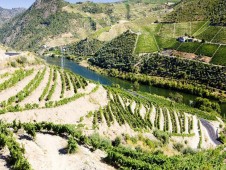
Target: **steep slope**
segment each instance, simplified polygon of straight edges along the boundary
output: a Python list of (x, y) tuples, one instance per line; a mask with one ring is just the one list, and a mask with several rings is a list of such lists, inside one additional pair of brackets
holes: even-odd
[(134, 49), (136, 45), (137, 38), (137, 34), (132, 32), (129, 30), (114, 39), (105, 45), (96, 53), (94, 58), (90, 60), (93, 63), (99, 66), (106, 68), (118, 68), (124, 70), (130, 70), (131, 68), (131, 66), (134, 61), (134, 57), (133, 52), (134, 54)]
[(71, 44), (68, 48), (68, 49), (71, 53), (76, 55), (79, 56), (90, 56), (95, 54), (104, 44), (104, 42), (94, 39), (90, 39), (86, 38), (87, 39), (82, 40), (77, 43)]
[(136, 21), (141, 20), (146, 23), (151, 23), (158, 19), (159, 19), (166, 15), (170, 10), (164, 6), (166, 5), (158, 4), (132, 3), (127, 6), (124, 2), (112, 3), (98, 3), (88, 2), (71, 4), (62, 0), (37, 0), (26, 12), (12, 20), (9, 24), (5, 24), (1, 30), (0, 28), (0, 41), (5, 44), (15, 48), (24, 49), (37, 50), (39, 46), (46, 45), (52, 47), (64, 45), (84, 39), (91, 34), (101, 29), (112, 26), (120, 21)]
[(175, 7), (175, 10), (166, 17), (166, 21), (171, 22), (197, 21), (210, 20), (212, 24), (217, 25), (226, 25), (226, 1), (224, 0), (184, 0)]
[(45, 0), (37, 0), (26, 12), (21, 15), (17, 17), (11, 22), (9, 24), (5, 24), (1, 30), (1, 34), (0, 39), (3, 43), (20, 49), (30, 49), (35, 50), (34, 48), (44, 44), (43, 40), (49, 37), (53, 37), (60, 34), (68, 32), (75, 32), (76, 37), (80, 37), (78, 33), (80, 28), (86, 30), (92, 30), (95, 24), (90, 17), (84, 17), (78, 13), (69, 13), (61, 9), (68, 4), (62, 0), (51, 0), (53, 1)]
[(27, 9), (24, 8), (17, 8), (9, 9), (5, 9), (1, 7), (0, 8), (0, 26), (4, 23), (8, 21), (14, 17), (22, 13)]

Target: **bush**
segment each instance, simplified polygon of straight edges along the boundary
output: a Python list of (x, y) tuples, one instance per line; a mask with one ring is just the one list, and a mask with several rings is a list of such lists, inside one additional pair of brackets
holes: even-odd
[(153, 133), (154, 136), (164, 144), (170, 143), (169, 142), (169, 134), (166, 132), (161, 131), (159, 130), (155, 130)]
[(197, 97), (195, 101), (195, 103), (194, 107), (204, 111), (210, 112), (214, 112), (215, 111), (219, 113), (221, 113), (221, 109), (219, 104), (215, 102), (211, 102), (211, 101), (205, 98), (199, 97)]
[(75, 153), (78, 149), (78, 145), (75, 139), (71, 136), (70, 136), (68, 140), (67, 152), (70, 154), (71, 154)]
[(112, 143), (113, 146), (118, 147), (121, 143), (121, 138), (120, 137), (116, 137), (114, 141)]
[(101, 136), (97, 133), (92, 134), (89, 138), (90, 140), (89, 139), (89, 144), (92, 146), (94, 150), (99, 149), (106, 149), (110, 147), (111, 146), (111, 142), (109, 140), (99, 137)]
[(180, 152), (182, 151), (184, 146), (182, 145), (184, 144), (178, 143), (174, 144), (173, 143), (173, 148)]
[(196, 151), (189, 147), (188, 147), (183, 150), (183, 154), (191, 154), (192, 155), (196, 153)]

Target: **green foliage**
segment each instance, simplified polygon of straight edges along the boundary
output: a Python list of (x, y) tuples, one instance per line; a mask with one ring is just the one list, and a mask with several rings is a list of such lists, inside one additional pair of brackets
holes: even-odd
[(90, 27), (93, 26), (91, 22), (87, 17), (83, 17), (82, 15), (74, 13), (69, 13), (62, 10), (62, 7), (66, 4), (61, 0), (52, 0), (54, 1), (46, 2), (42, 1), (39, 6), (34, 5), (28, 10), (24, 13), (13, 19), (13, 21), (9, 24), (5, 24), (0, 31), (0, 40), (4, 41), (16, 28), (19, 31), (16, 37), (10, 40), (8, 44), (16, 48), (34, 50), (38, 48), (42, 43), (43, 38), (46, 37), (53, 36), (70, 31), (72, 28), (70, 25), (72, 20), (78, 20), (79, 23), (85, 22), (90, 23)]
[(181, 94), (177, 93), (170, 93), (169, 96), (170, 99), (176, 102), (181, 103), (183, 102), (183, 96)]
[(220, 133), (219, 139), (221, 142), (225, 144), (226, 142), (226, 128), (224, 128)]
[(221, 65), (226, 66), (226, 56), (225, 58), (226, 50), (226, 46), (221, 46), (218, 50), (217, 52), (216, 50), (216, 53), (212, 59), (211, 62), (213, 64)]
[(7, 146), (9, 150), (10, 155), (8, 159), (7, 158), (7, 163), (9, 164), (11, 169), (14, 170), (30, 170), (32, 169), (26, 158), (24, 156), (24, 148), (21, 147), (19, 143), (18, 144), (16, 140), (13, 136), (13, 134), (3, 122), (0, 122), (0, 128), (1, 132), (0, 139), (0, 148), (2, 148), (5, 146)]
[[(93, 134), (88, 138), (85, 136), (73, 126), (67, 125), (57, 125), (50, 123), (43, 122), (41, 123), (34, 123), (33, 125), (37, 131), (51, 132), (59, 135), (63, 134), (72, 138), (73, 136), (73, 142), (70, 143), (74, 146), (77, 146), (77, 144), (74, 140), (78, 141), (89, 146), (92, 146), (93, 149), (97, 149), (97, 148), (105, 150), (107, 152), (107, 156), (104, 160), (108, 163), (118, 168), (137, 169), (177, 169), (175, 170), (184, 169), (221, 169), (224, 165), (224, 161), (226, 157), (225, 152), (222, 152), (223, 147), (219, 147), (214, 150), (210, 150), (202, 151), (196, 153), (191, 149), (187, 147), (184, 151), (184, 155), (170, 156), (171, 157), (166, 156), (161, 153), (157, 152), (153, 153), (145, 152), (139, 149), (135, 150), (121, 146), (117, 147), (113, 147), (109, 141), (100, 137), (98, 134)], [(5, 127), (0, 127), (1, 132), (3, 132), (6, 130)], [(26, 123), (25, 123), (19, 126), (26, 126)], [(11, 133), (7, 131), (6, 132)]]
[(169, 134), (166, 132), (161, 131), (157, 130), (155, 130), (154, 132), (153, 130), (153, 135), (158, 139), (164, 144), (168, 144), (169, 142)]
[(180, 156), (174, 156), (168, 157), (161, 154), (156, 154), (158, 155), (148, 153), (144, 153), (127, 148), (123, 147), (119, 147), (107, 151), (108, 155), (105, 159), (106, 162), (117, 167), (121, 167), (129, 169), (165, 169), (165, 170), (169, 169), (173, 169), (177, 170), (182, 169), (220, 169), (224, 166), (223, 161), (226, 155), (225, 154), (221, 152), (221, 148), (215, 149), (217, 150), (212, 150), (202, 151), (198, 153), (188, 154)]
[(26, 131), (28, 135), (30, 135), (34, 140), (36, 136), (36, 130), (34, 125), (30, 123), (31, 124), (25, 124), (27, 125), (23, 126), (25, 131)]
[(46, 98), (46, 101), (49, 101), (50, 100), (52, 96), (55, 91), (57, 84), (57, 76), (58, 76), (56, 68), (55, 70), (54, 68), (53, 79), (52, 81), (54, 82)]
[(121, 143), (121, 138), (117, 136), (113, 142), (112, 141), (112, 146), (118, 147)]
[[(144, 57), (144, 63), (142, 67), (141, 68), (141, 73), (144, 73), (153, 76), (158, 76), (171, 78), (185, 80), (189, 80), (190, 82), (194, 81), (197, 83), (215, 88), (222, 89), (226, 90), (226, 82), (225, 69), (226, 68), (213, 65), (206, 64), (204, 63), (191, 60), (187, 60), (175, 57), (167, 57), (160, 55), (147, 55), (146, 60)], [(196, 68), (196, 70), (193, 69)]]
[(226, 13), (225, 7), (226, 3), (224, 0), (198, 0), (200, 1), (194, 0), (184, 0), (176, 6), (174, 11), (169, 14), (166, 18), (165, 21), (172, 22), (176, 22), (199, 21), (210, 20), (212, 24), (225, 25), (226, 21), (225, 19)]
[(154, 34), (153, 36), (150, 32), (150, 34), (143, 34), (139, 35), (138, 40), (135, 51), (136, 54), (143, 53), (149, 53), (158, 51), (158, 48), (155, 41), (154, 36)]
[(211, 102), (211, 101), (205, 98), (199, 97), (197, 97), (195, 101), (195, 103), (194, 107), (195, 107), (201, 110), (209, 112), (215, 112), (215, 111), (219, 113), (221, 113), (220, 105), (219, 104), (215, 102)]
[(130, 31), (126, 31), (126, 32), (111, 41), (104, 46), (96, 53), (94, 58), (89, 60), (94, 64), (100, 66), (104, 68), (118, 68), (124, 70), (130, 70), (134, 59), (133, 52), (137, 36), (135, 33), (131, 33)]
[(125, 2), (126, 12), (126, 19), (129, 20), (131, 16), (130, 15), (130, 4), (126, 3)]
[(189, 147), (188, 147), (183, 150), (183, 154), (187, 155), (186, 154), (194, 155), (196, 152), (195, 150)]
[(178, 49), (180, 51), (186, 52), (189, 53), (195, 53), (195, 52), (198, 48), (200, 45), (200, 43), (194, 42), (184, 42), (186, 43), (181, 43), (181, 44)]
[(27, 70), (25, 71), (21, 69), (19, 70), (17, 70), (15, 71), (10, 79), (5, 81), (1, 84), (0, 85), (0, 91), (2, 91), (6, 89), (7, 88), (9, 88), (15, 85), (15, 84), (23, 79), (28, 76), (32, 74), (34, 70), (33, 69), (31, 70)]
[(85, 38), (87, 39), (82, 40), (77, 43), (73, 44), (68, 47), (69, 52), (77, 56), (91, 56), (93, 55), (103, 46), (104, 42), (102, 42), (96, 39), (91, 39)]
[(50, 87), (50, 85), (52, 78), (53, 74), (53, 70), (54, 69), (50, 68), (50, 73), (48, 82), (40, 97), (39, 100), (40, 101), (44, 99)]
[(75, 139), (71, 136), (70, 136), (68, 140), (67, 152), (71, 154), (75, 153), (78, 149), (78, 145)]
[(103, 11), (102, 7), (95, 3), (91, 2), (87, 2), (83, 4), (82, 5), (82, 11), (89, 13), (96, 14), (104, 12)]
[(93, 134), (89, 137), (89, 139), (90, 143), (89, 143), (93, 148), (94, 150), (99, 149), (106, 149), (110, 147), (111, 146), (111, 142), (107, 139), (105, 139), (101, 137), (100, 136), (99, 134), (95, 133)]
[(202, 44), (195, 53), (195, 54), (207, 56), (212, 57), (215, 51), (217, 50), (218, 46), (219, 45), (211, 44)]
[(133, 85), (133, 89), (134, 91), (138, 91), (139, 90), (139, 86), (140, 86), (138, 81), (135, 81)]
[(173, 144), (173, 148), (180, 152), (183, 150), (184, 146), (184, 145), (180, 143), (175, 143), (177, 144)]

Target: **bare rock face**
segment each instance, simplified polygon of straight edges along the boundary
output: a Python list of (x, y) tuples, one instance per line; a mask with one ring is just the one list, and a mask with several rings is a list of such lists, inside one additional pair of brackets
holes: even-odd
[(17, 8), (9, 9), (5, 9), (1, 7), (0, 8), (0, 26), (5, 23), (7, 22), (14, 17), (22, 13), (27, 9), (24, 8)]

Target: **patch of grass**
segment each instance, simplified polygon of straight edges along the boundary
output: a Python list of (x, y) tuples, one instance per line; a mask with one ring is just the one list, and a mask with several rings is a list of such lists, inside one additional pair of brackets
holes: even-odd
[(226, 45), (226, 28), (225, 27), (223, 28), (222, 29), (219, 33), (220, 34), (217, 34), (213, 41), (213, 42), (220, 43), (225, 43)]
[(209, 26), (204, 32), (197, 36), (198, 39), (204, 39), (206, 41), (211, 41), (221, 28), (222, 27), (216, 26), (218, 27), (214, 26)]
[(205, 28), (209, 25), (209, 22), (203, 21), (195, 21), (197, 22), (192, 22), (191, 26), (192, 28), (191, 27), (192, 33), (193, 36), (200, 34), (203, 30), (204, 32)]
[(196, 52), (196, 54), (200, 55), (204, 55), (207, 56), (212, 57), (215, 51), (217, 50), (218, 46), (219, 45), (211, 44), (204, 44), (200, 46), (200, 47)]
[(184, 23), (179, 23), (175, 24), (175, 36), (177, 37), (182, 36), (186, 34), (189, 34), (190, 36), (191, 28), (190, 30), (191, 26), (190, 28), (190, 22), (182, 22)]
[(157, 42), (159, 46), (159, 48), (165, 49), (166, 48), (170, 48), (177, 49), (177, 47), (181, 44), (174, 38), (168, 38), (160, 36), (155, 36)]
[(109, 26), (107, 27), (105, 27), (96, 31), (96, 32), (91, 35), (92, 36), (90, 37), (95, 39), (99, 37), (102, 33), (107, 32), (112, 28)]
[(177, 49), (180, 51), (191, 53), (193, 53), (197, 50), (200, 45), (200, 43), (194, 42), (184, 42), (186, 43), (182, 43), (180, 47)]
[(174, 24), (162, 24), (160, 31), (160, 34), (158, 35), (161, 35), (165, 37), (173, 37), (174, 33), (173, 34), (174, 30)]
[(226, 52), (226, 46), (221, 46), (211, 61), (212, 64), (222, 65), (226, 66), (226, 54), (225, 56)]
[(149, 34), (143, 34), (139, 36), (137, 44), (135, 51), (135, 53), (149, 53), (158, 51), (158, 49), (155, 42), (153, 35)]

